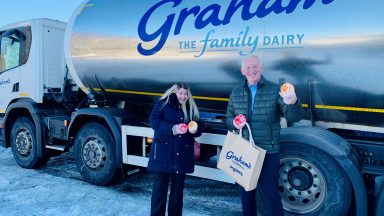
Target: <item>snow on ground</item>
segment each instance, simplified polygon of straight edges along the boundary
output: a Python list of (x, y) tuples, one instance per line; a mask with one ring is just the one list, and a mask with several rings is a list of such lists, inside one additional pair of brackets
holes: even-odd
[[(47, 165), (35, 170), (21, 168), (13, 158), (10, 148), (6, 149), (0, 146), (0, 215), (105, 215), (130, 215), (134, 216), (149, 215), (152, 179), (151, 174), (144, 172), (131, 176), (110, 186), (96, 186), (85, 182), (77, 171), (71, 153), (66, 153), (57, 157), (51, 158)], [(184, 208), (184, 215), (189, 216), (214, 215), (241, 215), (241, 206), (238, 192), (235, 185), (188, 176), (185, 183)]]

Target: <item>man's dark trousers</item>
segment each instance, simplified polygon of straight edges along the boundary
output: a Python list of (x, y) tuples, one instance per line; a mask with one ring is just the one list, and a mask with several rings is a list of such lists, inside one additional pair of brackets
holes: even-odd
[[(263, 210), (265, 209), (266, 216), (283, 216), (284, 214), (280, 195), (278, 189), (278, 183), (279, 159), (279, 154), (278, 153), (274, 154), (266, 154), (263, 166), (258, 183), (257, 188), (261, 193), (262, 198), (264, 202)], [(246, 191), (240, 186), (243, 214), (245, 216), (257, 216), (256, 197), (256, 189), (251, 191)]]
[(185, 174), (165, 173), (158, 172), (154, 172), (154, 179), (152, 195), (151, 202), (151, 216), (165, 216), (167, 198), (168, 188), (169, 181), (171, 181), (171, 187), (169, 199), (168, 204), (168, 216), (182, 216), (183, 200), (183, 192), (184, 186)]

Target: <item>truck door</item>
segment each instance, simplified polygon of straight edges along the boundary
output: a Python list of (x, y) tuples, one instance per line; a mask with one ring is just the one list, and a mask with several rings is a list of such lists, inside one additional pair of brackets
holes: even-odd
[(26, 63), (29, 54), (30, 42), (24, 33), (26, 29), (31, 29), (28, 27), (22, 27), (24, 28), (12, 29), (8, 30), (0, 33), (1, 34), (0, 41), (0, 113), (4, 113), (7, 107), (11, 100), (15, 98), (22, 97), (19, 91), (20, 73), (20, 66)]

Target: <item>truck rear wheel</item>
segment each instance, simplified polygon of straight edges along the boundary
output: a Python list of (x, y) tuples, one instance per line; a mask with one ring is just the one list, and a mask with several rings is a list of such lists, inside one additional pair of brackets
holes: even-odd
[(35, 126), (29, 118), (25, 117), (17, 118), (11, 130), (10, 140), (12, 152), (14, 158), (19, 165), (24, 168), (28, 168), (28, 169), (37, 167), (39, 164), (37, 153), (37, 148), (36, 131)]
[(305, 144), (295, 143), (282, 143), (281, 149), (279, 177), (279, 189), (285, 211), (287, 215), (311, 215), (338, 216), (347, 214), (350, 206), (352, 193), (350, 181), (342, 169), (332, 157), (318, 149)]
[(103, 185), (107, 184), (112, 180), (115, 175), (116, 171), (115, 148), (115, 142), (110, 132), (102, 125), (98, 123), (86, 123), (80, 130), (77, 134), (74, 145), (75, 145), (75, 156), (76, 164), (77, 168), (82, 176), (86, 181), (96, 185)]
[(380, 216), (384, 215), (384, 206), (383, 208), (384, 204), (384, 183), (382, 183), (382, 184), (377, 195), (376, 200), (376, 205), (375, 216)]

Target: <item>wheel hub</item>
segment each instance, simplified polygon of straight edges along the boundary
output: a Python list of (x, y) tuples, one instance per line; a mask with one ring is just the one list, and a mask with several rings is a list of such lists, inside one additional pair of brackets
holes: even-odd
[(324, 201), (325, 197), (326, 185), (325, 180), (321, 172), (311, 163), (302, 159), (296, 158), (282, 158), (280, 162), (279, 179), (279, 190), (281, 195), (284, 208), (290, 212), (304, 214), (315, 211), (319, 208)]
[(98, 168), (102, 168), (104, 166), (106, 159), (106, 148), (100, 140), (95, 138), (91, 138), (84, 146), (83, 151), (83, 157), (85, 164), (89, 167), (94, 169)]
[(18, 152), (22, 155), (26, 156), (30, 154), (32, 149), (33, 144), (32, 136), (30, 132), (24, 129), (20, 131), (19, 132), (16, 137), (15, 144), (16, 142), (16, 148)]
[(306, 169), (302, 167), (295, 167), (288, 171), (288, 179), (290, 186), (291, 184), (293, 188), (297, 190), (304, 191), (310, 189), (313, 184), (313, 177), (311, 173)]

